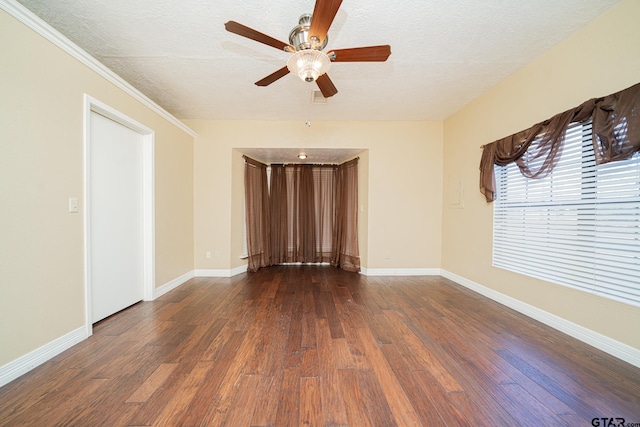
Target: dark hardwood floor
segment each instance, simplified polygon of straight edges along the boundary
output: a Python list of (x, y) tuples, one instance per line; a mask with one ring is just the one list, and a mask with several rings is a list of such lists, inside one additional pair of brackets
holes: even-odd
[(277, 267), (229, 278), (196, 278), (152, 302), (139, 303), (95, 325), (93, 336), (0, 389), (0, 426), (135, 426), (160, 425), (297, 426), (301, 425), (350, 426), (456, 426), (591, 426), (593, 418), (625, 418), (627, 423), (640, 423), (640, 370), (440, 277), (367, 277), (327, 267)]

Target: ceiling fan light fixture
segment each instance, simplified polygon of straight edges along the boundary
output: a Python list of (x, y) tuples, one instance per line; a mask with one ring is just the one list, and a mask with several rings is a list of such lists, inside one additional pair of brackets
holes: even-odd
[(306, 82), (313, 82), (319, 77), (327, 72), (331, 65), (331, 61), (327, 55), (319, 50), (311, 49), (305, 49), (295, 52), (289, 59), (287, 63), (287, 67), (291, 73), (296, 75)]

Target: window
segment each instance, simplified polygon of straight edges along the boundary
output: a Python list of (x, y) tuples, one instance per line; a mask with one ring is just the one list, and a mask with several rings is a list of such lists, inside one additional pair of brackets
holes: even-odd
[(329, 263), (335, 267), (354, 272), (361, 271), (357, 245), (358, 157), (339, 165), (316, 165), (306, 164), (286, 165), (280, 164), (271, 166), (271, 182), (268, 186), (267, 165), (245, 156), (245, 217), (248, 258), (248, 271), (254, 272), (262, 267), (287, 263)]
[(634, 305), (640, 305), (640, 152), (627, 160), (596, 165), (594, 156), (590, 123), (571, 125), (567, 131), (562, 154), (555, 169), (545, 179), (525, 179), (515, 163), (495, 168), (497, 195), (494, 207), (494, 230), (493, 265), (502, 268), (559, 284), (590, 292)]

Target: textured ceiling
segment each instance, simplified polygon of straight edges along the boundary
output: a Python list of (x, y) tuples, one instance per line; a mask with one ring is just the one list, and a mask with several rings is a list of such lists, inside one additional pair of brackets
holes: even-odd
[(323, 105), (311, 104), (312, 91), (318, 88), (289, 74), (268, 87), (256, 87), (255, 82), (285, 65), (288, 54), (225, 31), (224, 22), (234, 20), (285, 42), (301, 14), (313, 12), (314, 0), (242, 1), (232, 0), (18, 0), (24, 5), (179, 119), (326, 120), (440, 120), (446, 118), (492, 86), (615, 4), (617, 0), (385, 0), (344, 0), (330, 29), (328, 49), (383, 44), (391, 44), (392, 54), (386, 63), (334, 63), (328, 73), (340, 92)]

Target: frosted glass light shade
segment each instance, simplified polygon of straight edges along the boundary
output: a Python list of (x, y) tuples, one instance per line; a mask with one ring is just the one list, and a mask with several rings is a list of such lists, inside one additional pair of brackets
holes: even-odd
[(290, 72), (298, 76), (303, 80), (307, 82), (313, 82), (320, 76), (326, 73), (330, 67), (331, 62), (328, 56), (324, 53), (318, 50), (312, 49), (305, 49), (296, 52), (291, 56), (287, 62), (287, 67)]

